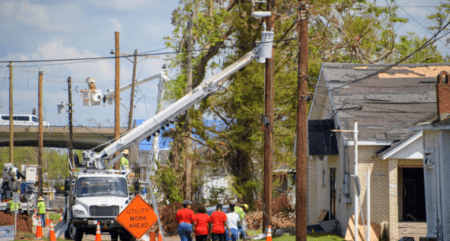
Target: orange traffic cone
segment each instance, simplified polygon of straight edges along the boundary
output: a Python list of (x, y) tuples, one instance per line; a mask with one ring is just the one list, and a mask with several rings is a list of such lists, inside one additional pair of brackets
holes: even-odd
[(50, 214), (46, 213), (46, 221), (45, 225), (48, 226), (49, 226), (49, 215)]
[(154, 231), (153, 230), (150, 234), (150, 241), (156, 241), (156, 235)]
[(270, 226), (269, 224), (266, 238), (266, 241), (272, 241), (271, 224)]
[(100, 222), (97, 222), (97, 229), (95, 239), (95, 241), (101, 241), (101, 233), (100, 226)]
[(60, 222), (63, 221), (63, 212), (61, 211), (59, 222), (60, 220)]
[(35, 237), (39, 239), (41, 239), (43, 236), (41, 223), (41, 219), (39, 217), (38, 221), (38, 225), (36, 231), (36, 235)]
[(50, 228), (49, 239), (50, 241), (54, 241), (58, 240), (56, 238), (54, 229), (52, 220), (50, 220)]

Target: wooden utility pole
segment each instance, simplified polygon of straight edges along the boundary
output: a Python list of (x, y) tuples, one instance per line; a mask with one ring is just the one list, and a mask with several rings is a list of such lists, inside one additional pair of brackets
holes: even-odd
[[(68, 118), (69, 124), (69, 162), (71, 163), (71, 167), (75, 170), (75, 165), (73, 155), (73, 119), (72, 114), (73, 110), (72, 105), (72, 98), (71, 83), (72, 81), (70, 76), (67, 81), (68, 83), (68, 112), (69, 120)], [(73, 176), (71, 173), (69, 181), (70, 179), (69, 198), (69, 212), (71, 213), (72, 208), (73, 196), (73, 188), (72, 184)], [(70, 215), (67, 215), (65, 220), (68, 220), (69, 216)]]
[[(263, 231), (271, 224), (272, 208), (272, 190), (273, 168), (273, 120), (274, 98), (274, 48), (272, 48), (272, 55), (271, 59), (266, 59), (265, 68), (265, 91), (264, 95), (265, 103), (264, 130), (264, 196), (263, 201), (264, 205), (263, 218)], [(267, 31), (273, 31), (273, 17), (271, 16), (266, 18)], [(267, 11), (272, 12), (275, 2), (274, 0), (269, 0), (267, 3)]]
[(134, 101), (134, 96), (136, 79), (136, 75), (137, 57), (138, 51), (136, 50), (135, 49), (134, 54), (133, 68), (132, 81), (131, 91), (130, 102), (129, 118), (128, 123), (128, 130), (131, 130), (132, 126)]
[(9, 139), (10, 143), (9, 150), (9, 162), (13, 164), (14, 166), (14, 133), (13, 108), (13, 63), (9, 61), (10, 80), (9, 99), (9, 122), (10, 126), (9, 127), (10, 135)]
[[(114, 135), (117, 140), (120, 136), (120, 61), (119, 36), (119, 32), (115, 32), (115, 120), (115, 124)], [(120, 170), (120, 162), (116, 162), (115, 167), (116, 170)]]
[(43, 98), (43, 72), (41, 69), (39, 72), (38, 93), (38, 116), (39, 120), (38, 135), (38, 173), (39, 191), (38, 189), (39, 196), (43, 196), (44, 192), (43, 191), (43, 175), (42, 171), (43, 165)]
[(73, 113), (72, 102), (71, 82), (71, 77), (69, 77), (67, 83), (68, 81), (68, 104), (69, 130), (69, 158), (70, 162), (72, 165), (72, 167), (75, 167), (75, 164), (73, 158), (73, 118), (72, 111)]
[(306, 195), (307, 193), (307, 98), (307, 86), (308, 54), (308, 22), (309, 0), (299, 0), (299, 7), (298, 18), (299, 20), (297, 24), (298, 32), (299, 49), (298, 56), (298, 94), (297, 117), (296, 136), (297, 134), (296, 151), (297, 158), (296, 175), (296, 241), (307, 241), (307, 227), (306, 223), (307, 211), (306, 207), (307, 203)]

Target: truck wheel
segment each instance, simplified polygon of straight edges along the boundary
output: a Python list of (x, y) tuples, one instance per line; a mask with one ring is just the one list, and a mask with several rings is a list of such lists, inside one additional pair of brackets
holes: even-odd
[(110, 231), (111, 241), (118, 241), (118, 233), (114, 231), (112, 231), (111, 233)]
[(71, 238), (70, 233), (69, 227), (64, 233), (64, 239), (68, 240), (72, 240), (72, 236)]
[(124, 231), (119, 234), (120, 236), (120, 240), (123, 241), (136, 241), (136, 238), (128, 232), (126, 231)]
[(77, 241), (82, 241), (83, 235), (83, 230), (79, 228), (77, 228), (75, 229), (74, 240)]

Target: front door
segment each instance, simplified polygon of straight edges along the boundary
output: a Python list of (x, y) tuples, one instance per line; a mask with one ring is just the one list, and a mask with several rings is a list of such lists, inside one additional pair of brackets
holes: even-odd
[(403, 168), (403, 221), (409, 221), (426, 222), (425, 201), (424, 176), (423, 168)]

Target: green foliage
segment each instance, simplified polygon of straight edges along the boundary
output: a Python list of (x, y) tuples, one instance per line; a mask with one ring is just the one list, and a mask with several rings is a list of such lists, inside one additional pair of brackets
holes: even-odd
[[(240, 200), (251, 205), (260, 192), (263, 167), (264, 137), (269, 130), (274, 132), (274, 167), (295, 168), (295, 160), (293, 154), (297, 107), (298, 53), (298, 42), (289, 39), (298, 37), (296, 25), (298, 0), (275, 0), (276, 12), (274, 27), (275, 31), (275, 41), (284, 40), (276, 43), (275, 53), (274, 84), (275, 109), (273, 126), (264, 128), (263, 124), (264, 112), (264, 80), (265, 66), (254, 62), (232, 75), (224, 85), (228, 87), (211, 96), (179, 118), (179, 121), (169, 135), (175, 139), (171, 157), (172, 162), (183, 163), (187, 157), (197, 163), (201, 160), (205, 163), (202, 168), (209, 167), (210, 175), (222, 172), (232, 176), (233, 183), (231, 189)], [(426, 41), (413, 34), (397, 36), (394, 26), (398, 23), (405, 23), (409, 20), (397, 16), (397, 7), (390, 1), (386, 7), (378, 7), (372, 1), (362, 0), (312, 0), (309, 17), (309, 50), (308, 75), (318, 78), (322, 62), (381, 64), (392, 63), (407, 55)], [(250, 1), (224, 1), (220, 4), (212, 0), (198, 0), (192, 1), (182, 0), (179, 7), (173, 12), (172, 22), (175, 27), (172, 36), (166, 38), (168, 47), (178, 50), (187, 50), (188, 44), (187, 24), (193, 12), (193, 48), (207, 50), (192, 52), (193, 76), (193, 89), (207, 77), (206, 72), (216, 73), (232, 63), (254, 48), (253, 44), (261, 38), (262, 22), (251, 17), (252, 6)], [(187, 71), (187, 53), (183, 52), (170, 58), (170, 67), (179, 71), (175, 79), (166, 85), (167, 93), (166, 98), (172, 100), (180, 98), (186, 93)], [(407, 61), (408, 63), (433, 62), (446, 61), (432, 44)], [(188, 153), (186, 149), (187, 137), (196, 144), (196, 149), (206, 149), (210, 151), (209, 157)], [(204, 118), (220, 120), (223, 124), (221, 129), (204, 125)], [(308, 82), (308, 93), (314, 93), (315, 80), (311, 77)], [(185, 168), (175, 168), (177, 179), (184, 180), (183, 172)], [(197, 179), (194, 185), (201, 185), (201, 179)], [(232, 48), (219, 49), (219, 47), (236, 46)], [(192, 132), (201, 138), (195, 139)], [(178, 190), (183, 189), (178, 185)]]
[(160, 192), (165, 194), (165, 200), (167, 200), (171, 203), (182, 202), (184, 198), (182, 192), (182, 182), (180, 182), (181, 179), (179, 175), (180, 172), (174, 171), (174, 166), (166, 165), (160, 165), (158, 162), (158, 170), (154, 180), (159, 188)]
[[(43, 157), (43, 173), (48, 173), (48, 178), (51, 179), (64, 178), (69, 176), (68, 157), (65, 151), (63, 155), (58, 149), (52, 148), (44, 148)], [(14, 165), (21, 171), (21, 164), (37, 164), (38, 160), (38, 151), (37, 147), (14, 147)], [(9, 162), (9, 148), (5, 147), (0, 149), (0, 164), (2, 168), (5, 163)]]

